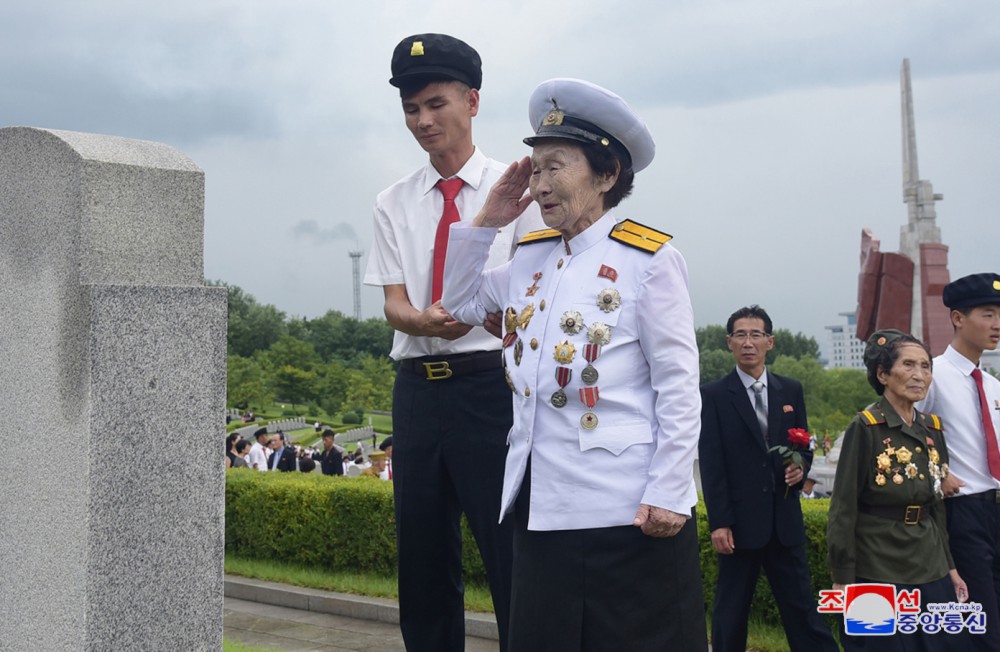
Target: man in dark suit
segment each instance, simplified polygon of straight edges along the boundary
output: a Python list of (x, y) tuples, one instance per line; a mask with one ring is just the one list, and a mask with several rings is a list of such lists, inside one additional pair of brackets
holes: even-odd
[(291, 472), (297, 469), (295, 452), (292, 448), (285, 445), (283, 434), (279, 432), (271, 437), (269, 446), (273, 452), (268, 459), (268, 469), (271, 471)]
[(324, 449), (320, 452), (314, 453), (312, 457), (313, 460), (320, 462), (322, 473), (325, 475), (343, 475), (343, 449), (339, 448), (335, 443), (335, 432), (327, 428), (322, 434), (322, 438)]
[[(813, 458), (808, 446), (792, 447), (788, 438), (790, 428), (808, 429), (801, 383), (766, 371), (765, 356), (773, 348), (772, 321), (763, 309), (755, 305), (737, 310), (727, 321), (727, 341), (738, 365), (732, 374), (702, 387), (702, 426), (699, 448), (700, 471), (713, 548), (719, 555), (719, 573), (712, 622), (712, 648), (714, 652), (743, 652), (746, 648), (748, 612), (761, 567), (765, 570), (777, 603), (791, 651), (837, 651), (837, 645), (816, 610), (804, 544), (806, 540), (798, 493)], [(771, 447), (784, 446), (800, 452), (803, 466), (789, 464)]]

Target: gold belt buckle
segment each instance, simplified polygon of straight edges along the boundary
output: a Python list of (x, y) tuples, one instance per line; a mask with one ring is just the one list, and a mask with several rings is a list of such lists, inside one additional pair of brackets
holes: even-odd
[(452, 376), (453, 372), (450, 368), (448, 361), (437, 361), (433, 362), (424, 362), (423, 365), (425, 368), (427, 380), (439, 380), (446, 379)]
[(906, 507), (904, 518), (904, 523), (908, 525), (915, 525), (919, 523), (922, 508), (919, 506), (911, 505)]

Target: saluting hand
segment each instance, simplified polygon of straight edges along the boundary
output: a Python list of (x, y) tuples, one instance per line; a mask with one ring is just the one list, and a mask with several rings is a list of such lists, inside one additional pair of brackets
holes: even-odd
[(531, 196), (525, 194), (530, 179), (532, 167), (529, 158), (526, 157), (511, 164), (496, 183), (492, 187), (482, 208), (472, 223), (473, 226), (499, 228), (511, 223), (520, 216), (532, 201)]

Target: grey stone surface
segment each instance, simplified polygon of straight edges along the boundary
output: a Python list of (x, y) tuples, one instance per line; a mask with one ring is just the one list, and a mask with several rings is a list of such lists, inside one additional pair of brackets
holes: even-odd
[(215, 650), (221, 647), (224, 483), (218, 442), (222, 440), (225, 396), (226, 290), (202, 287), (203, 174), (187, 157), (164, 145), (111, 137), (27, 128), (0, 128), (0, 341), (0, 398), (12, 439), (1, 483), (0, 513), (0, 650)]
[[(246, 601), (309, 612), (339, 616), (358, 620), (399, 625), (399, 610), (397, 601), (300, 587), (231, 575), (226, 575), (225, 580), (225, 593), (227, 600)], [(467, 638), (498, 640), (498, 632), (495, 617), (491, 614), (465, 612), (465, 626)]]

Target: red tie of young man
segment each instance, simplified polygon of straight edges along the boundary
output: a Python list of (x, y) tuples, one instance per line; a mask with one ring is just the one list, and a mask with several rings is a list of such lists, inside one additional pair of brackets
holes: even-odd
[(441, 180), (435, 185), (444, 197), (444, 209), (436, 231), (433, 262), (432, 293), (432, 303), (439, 301), (441, 297), (443, 286), (443, 278), (450, 225), (460, 220), (459, 213), (455, 202), (455, 198), (464, 184), (462, 179), (456, 177), (448, 180)]
[(977, 385), (982, 420), (987, 446), (987, 455), (988, 463), (991, 475), (996, 479), (1000, 480), (1000, 449), (997, 442), (996, 433), (993, 426), (990, 410), (986, 397), (982, 380), (982, 373), (979, 368), (975, 368), (971, 374)]

